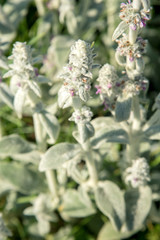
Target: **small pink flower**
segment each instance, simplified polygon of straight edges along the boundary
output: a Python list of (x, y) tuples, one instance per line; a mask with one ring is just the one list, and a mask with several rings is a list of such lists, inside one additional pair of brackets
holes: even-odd
[(112, 88), (112, 84), (110, 83), (107, 84), (108, 89), (111, 89)]
[(75, 93), (74, 94), (74, 89), (71, 89), (70, 92), (71, 96), (73, 97)]
[(39, 74), (38, 69), (36, 68), (34, 68), (35, 75), (38, 76)]
[(21, 87), (21, 83), (20, 82), (16, 84), (18, 85), (16, 86)]
[(145, 20), (141, 20), (140, 25), (141, 29), (142, 28), (146, 26), (146, 24)]
[(132, 62), (134, 61), (134, 57), (130, 56), (129, 60)]
[(99, 85), (95, 85), (95, 88), (97, 88), (96, 94), (102, 93), (101, 92), (101, 87)]
[(134, 31), (136, 31), (137, 27), (135, 24), (130, 24), (130, 28)]

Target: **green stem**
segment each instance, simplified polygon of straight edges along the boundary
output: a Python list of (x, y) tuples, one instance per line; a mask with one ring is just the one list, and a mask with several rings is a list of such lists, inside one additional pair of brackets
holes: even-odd
[(140, 145), (142, 137), (141, 126), (141, 120), (140, 111), (139, 100), (137, 96), (135, 97), (133, 97), (132, 104), (132, 111), (133, 115), (132, 119), (132, 123), (128, 132), (129, 138), (129, 145), (127, 147), (127, 159), (130, 161), (135, 159), (139, 157), (140, 153)]
[[(42, 126), (41, 125), (40, 120), (37, 113), (34, 113), (33, 118), (34, 122), (35, 136), (37, 144), (39, 149), (42, 153), (46, 151), (46, 142), (43, 140), (45, 140), (43, 136)], [(52, 170), (47, 170), (45, 173), (49, 189), (53, 197), (53, 198), (57, 198), (58, 196), (57, 188), (57, 184), (55, 176), (55, 172)]]
[(136, 96), (134, 97), (133, 98), (132, 102), (133, 116), (132, 129), (135, 133), (136, 132), (140, 130), (141, 122), (140, 109), (139, 100), (138, 96)]
[[(98, 182), (98, 176), (96, 167), (94, 158), (93, 157), (93, 153), (91, 147), (90, 140), (86, 140), (88, 141), (81, 143), (81, 145), (85, 153), (86, 158), (86, 162), (89, 173), (91, 185), (94, 186), (96, 186)], [(80, 130), (79, 133), (80, 134), (81, 134)]]
[(56, 198), (58, 197), (57, 186), (57, 184), (55, 176), (55, 172), (51, 170), (47, 170), (46, 172), (45, 170), (45, 173), (47, 181), (49, 188), (50, 191), (53, 197)]

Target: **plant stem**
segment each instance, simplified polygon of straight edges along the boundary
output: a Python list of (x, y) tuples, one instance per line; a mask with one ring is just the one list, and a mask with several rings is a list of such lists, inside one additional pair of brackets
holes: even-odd
[(51, 193), (54, 198), (58, 197), (57, 186), (57, 184), (55, 176), (55, 172), (51, 170), (47, 170), (46, 172), (45, 170), (45, 173), (47, 181), (49, 188), (49, 189)]
[(133, 113), (133, 117), (132, 130), (135, 132), (140, 130), (140, 126), (141, 120), (140, 111), (139, 100), (138, 96), (134, 96), (136, 97), (133, 97), (132, 104)]
[(82, 147), (85, 152), (86, 160), (87, 167), (89, 172), (90, 180), (92, 186), (96, 186), (98, 182), (98, 176), (96, 167), (95, 162), (93, 157), (93, 153), (91, 149), (91, 147), (90, 140), (88, 140), (80, 145), (82, 146)]
[[(46, 150), (46, 142), (43, 140), (45, 140), (43, 136), (43, 133), (41, 124), (37, 113), (36, 112), (33, 116), (34, 124), (35, 135), (36, 141), (39, 149), (43, 154)], [(45, 172), (45, 173), (49, 189), (53, 197), (53, 198), (57, 198), (58, 196), (57, 188), (57, 184), (55, 176), (55, 172), (52, 170), (48, 170), (46, 171)]]
[(132, 123), (131, 125), (128, 133), (129, 137), (129, 145), (127, 147), (127, 159), (130, 161), (135, 159), (139, 157), (140, 153), (140, 149), (141, 137), (142, 136), (140, 127), (141, 127), (140, 120), (141, 122), (140, 111), (139, 100), (137, 96), (135, 97), (133, 97), (132, 103), (133, 115), (132, 119)]

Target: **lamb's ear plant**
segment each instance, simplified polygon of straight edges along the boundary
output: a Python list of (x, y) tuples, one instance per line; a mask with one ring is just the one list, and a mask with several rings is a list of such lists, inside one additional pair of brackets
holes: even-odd
[[(95, 202), (100, 211), (109, 218), (112, 224), (114, 233), (121, 237), (131, 235), (142, 227), (151, 208), (152, 198), (151, 190), (148, 184), (150, 180), (149, 171), (149, 165), (147, 159), (142, 156), (141, 149), (142, 142), (148, 141), (146, 134), (149, 130), (143, 130), (144, 118), (143, 110), (144, 106), (140, 104), (145, 98), (148, 86), (148, 81), (143, 75), (144, 65), (142, 55), (145, 51), (146, 41), (139, 36), (141, 28), (145, 26), (146, 22), (150, 17), (150, 8), (149, 1), (128, 1), (128, 3), (122, 3), (120, 17), (122, 21), (113, 34), (113, 40), (117, 40), (118, 46), (116, 53), (116, 59), (121, 66), (125, 67), (125, 72), (119, 76), (114, 67), (106, 63), (100, 70), (98, 79), (99, 85), (96, 85), (97, 90), (103, 102), (105, 109), (110, 111), (113, 117), (105, 117), (94, 119), (92, 124), (91, 118), (93, 114), (86, 104), (90, 97), (90, 92), (92, 75), (91, 71), (94, 66), (93, 61), (94, 54), (91, 46), (82, 40), (78, 40), (72, 47), (70, 52), (68, 65), (64, 68), (61, 76), (64, 80), (64, 84), (60, 89), (58, 95), (58, 103), (61, 108), (73, 107), (74, 111), (69, 121), (75, 121), (78, 130), (73, 132), (73, 135), (79, 144), (63, 143), (54, 146), (47, 150), (42, 159), (40, 165), (40, 170), (43, 171), (50, 169), (64, 168), (71, 177), (80, 185), (79, 190), (84, 189), (88, 195), (92, 193), (95, 197)], [(126, 186), (126, 190), (121, 190), (118, 185), (109, 179), (102, 179), (98, 165), (102, 165), (103, 159), (100, 153), (100, 148), (106, 142), (117, 142), (124, 145), (124, 152), (119, 162), (122, 180)], [(83, 160), (85, 167), (89, 173), (82, 176), (82, 171), (78, 170), (78, 164)], [(65, 212), (65, 218), (67, 213), (65, 209), (69, 203), (66, 197), (63, 197), (62, 204), (60, 210)], [(94, 125), (99, 124), (98, 132), (94, 130)], [(72, 211), (67, 215), (79, 217)], [(105, 233), (109, 239), (109, 231)], [(97, 162), (97, 155), (99, 155), (99, 162)], [(146, 206), (142, 209), (141, 210), (141, 206)], [(73, 196), (70, 195), (71, 200)]]
[[(152, 140), (160, 140), (160, 96), (158, 95), (153, 106), (153, 115), (147, 120), (147, 91), (150, 83), (143, 74), (145, 66), (143, 56), (146, 51), (147, 41), (141, 38), (141, 32), (150, 18), (150, 0), (128, 0), (128, 3), (121, 3), (119, 16), (121, 21), (113, 33), (112, 40), (118, 44), (115, 54), (116, 61), (122, 68), (121, 72), (117, 71), (115, 67), (107, 63), (100, 67), (94, 60), (96, 56), (94, 45), (79, 39), (71, 47), (68, 63), (59, 71), (60, 65), (66, 61), (66, 55), (63, 60), (58, 54), (57, 66), (46, 76), (55, 78), (55, 71), (61, 72), (56, 78), (61, 80), (55, 83), (39, 73), (37, 66), (43, 61), (40, 56), (34, 56), (34, 50), (25, 42), (16, 42), (13, 46), (12, 53), (9, 57), (9, 65), (6, 58), (0, 55), (0, 67), (4, 69), (0, 74), (0, 80), (10, 78), (10, 84), (0, 83), (0, 97), (2, 102), (10, 107), (17, 117), (22, 121), (24, 116), (32, 117), (35, 143), (25, 140), (17, 134), (5, 136), (0, 132), (0, 157), (2, 161), (0, 171), (0, 196), (9, 191), (7, 200), (6, 209), (11, 209), (17, 201), (28, 204), (23, 212), (25, 217), (35, 216), (36, 222), (30, 231), (33, 235), (44, 237), (51, 232), (51, 223), (56, 223), (60, 219), (68, 223), (74, 219), (95, 216), (98, 220), (100, 215), (104, 224), (98, 235), (97, 240), (118, 240), (128, 238), (145, 227), (148, 215), (151, 219), (159, 219), (160, 215), (157, 211), (155, 201), (160, 199), (157, 186), (153, 184), (158, 180), (157, 173), (150, 174), (150, 162), (146, 152), (152, 145)], [(72, 132), (73, 142), (59, 141), (60, 126), (59, 121), (56, 116), (56, 111), (52, 112), (52, 101), (50, 106), (44, 96), (43, 87), (47, 87), (54, 96), (53, 103), (55, 104), (55, 94), (61, 82), (62, 82), (57, 95), (58, 106), (64, 113), (72, 111), (68, 121), (68, 127), (74, 121), (76, 129)], [(74, 34), (77, 30), (78, 22), (83, 27), (85, 20), (76, 17), (75, 8), (71, 3), (76, 1), (64, 1), (49, 1), (48, 7), (60, 10), (60, 20), (62, 24), (66, 23), (69, 33)], [(47, 60), (52, 61), (52, 46), (54, 50), (53, 55), (56, 59), (56, 49), (63, 41), (70, 45), (74, 40), (67, 37), (58, 36), (53, 39), (41, 72), (48, 72)], [(90, 101), (97, 98), (96, 94), (100, 96), (99, 104), (103, 103), (104, 109), (104, 116), (94, 117), (94, 108), (92, 111)], [(6, 228), (0, 214), (0, 239), (11, 235), (10, 231)], [(39, 14), (43, 18), (46, 10), (42, 1), (35, 1)], [(69, 234), (67, 228), (61, 229), (57, 235)], [(96, 85), (94, 81), (94, 68), (99, 72)], [(99, 12), (103, 2), (94, 0), (94, 6), (99, 6)], [(28, 196), (17, 199), (17, 192)], [(88, 1), (89, 7), (93, 1)], [(86, 11), (83, 9), (84, 16)]]

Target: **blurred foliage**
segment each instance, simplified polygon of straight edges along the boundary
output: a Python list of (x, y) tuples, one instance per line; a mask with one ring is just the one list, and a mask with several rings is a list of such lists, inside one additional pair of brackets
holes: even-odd
[[(29, 0), (0, 0), (0, 38), (1, 42), (8, 42), (4, 46), (3, 50), (7, 56), (11, 54), (12, 44), (16, 41), (26, 41), (35, 48), (37, 52), (43, 56), (43, 65), (40, 71), (46, 75), (52, 82), (53, 86), (46, 95), (47, 86), (43, 88), (46, 103), (50, 102), (51, 96), (53, 102), (56, 103), (57, 95), (57, 90), (61, 83), (57, 76), (63, 66), (67, 61), (70, 47), (74, 41), (80, 38), (89, 42), (94, 42), (95, 50), (98, 54), (96, 60), (97, 63), (103, 64), (107, 62), (116, 66), (121, 71), (115, 61), (114, 54), (116, 46), (111, 40), (112, 34), (119, 21), (118, 14), (119, 10), (120, 0), (78, 0), (70, 2), (66, 0), (62, 1), (64, 5), (60, 9), (60, 0), (41, 0), (37, 1)], [(100, 213), (84, 219), (73, 220), (67, 223), (56, 213), (59, 218), (59, 222), (52, 222), (51, 229), (52, 234), (48, 234), (45, 238), (35, 235), (36, 229), (34, 226), (36, 222), (35, 217), (22, 215), (23, 210), (31, 205), (31, 200), (35, 198), (34, 193), (28, 197), (21, 193), (16, 193), (11, 191), (9, 194), (2, 194), (0, 201), (0, 210), (6, 209), (4, 220), (14, 235), (7, 239), (14, 240), (39, 240), (43, 239), (48, 240), (93, 240), (97, 239), (98, 233), (106, 220)], [(149, 41), (147, 53), (145, 59), (146, 65), (144, 74), (150, 81), (150, 88), (148, 95), (152, 102), (155, 96), (160, 89), (159, 79), (160, 73), (160, 0), (151, 0), (152, 10), (152, 18), (149, 22), (146, 29), (142, 32), (142, 36)], [(27, 115), (21, 120), (17, 119), (16, 115), (7, 107), (1, 102), (0, 112), (1, 124), (3, 127), (2, 135), (7, 135), (16, 133), (34, 143), (33, 125), (31, 117)], [(58, 109), (57, 114), (62, 127), (57, 142), (67, 141), (68, 142), (74, 142), (72, 135), (74, 124), (70, 123), (68, 128), (68, 118), (71, 114), (71, 110), (67, 111)], [(160, 240), (160, 226), (155, 220), (154, 223), (150, 222), (147, 223), (147, 228), (129, 238), (131, 240)], [(156, 143), (151, 150), (151, 168), (159, 168), (160, 158), (160, 148)], [(103, 112), (103, 107), (98, 103), (89, 102), (93, 107), (95, 116), (108, 115), (108, 113)], [(111, 160), (107, 164), (108, 170), (108, 174), (114, 170), (116, 175), (115, 164)], [(120, 151), (120, 146), (116, 144), (114, 154)], [(12, 161), (8, 156), (7, 161)], [(94, 78), (97, 76), (96, 70)], [(33, 175), (34, 169), (31, 169)]]

